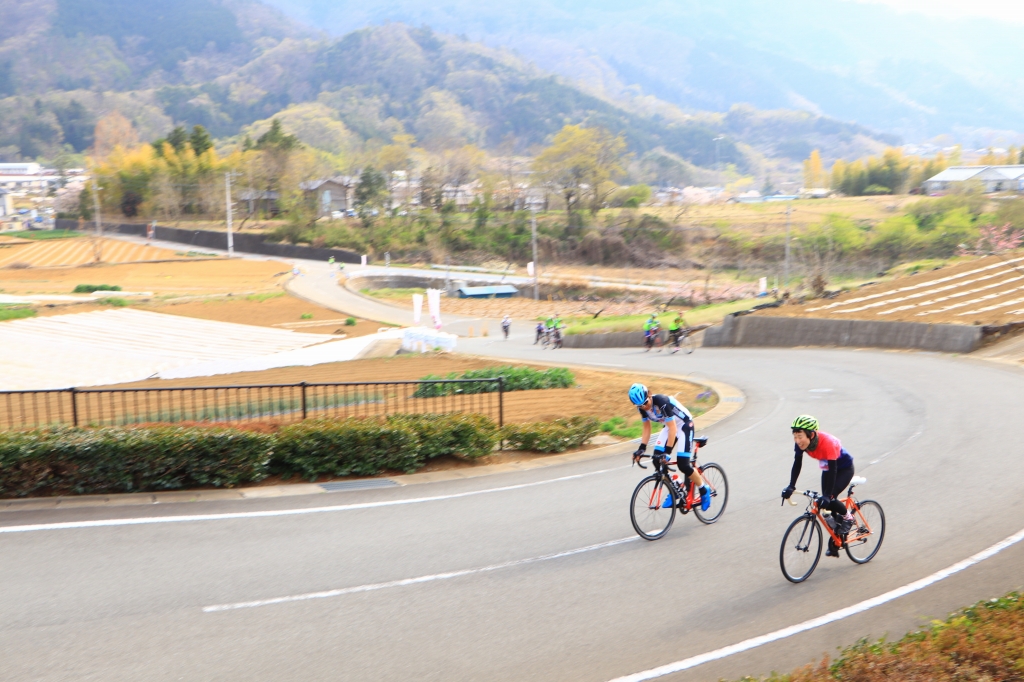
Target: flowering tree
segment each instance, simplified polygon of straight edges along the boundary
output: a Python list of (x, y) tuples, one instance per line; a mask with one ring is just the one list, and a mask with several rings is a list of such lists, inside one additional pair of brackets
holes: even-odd
[(965, 253), (984, 254), (998, 254), (1018, 248), (1024, 241), (1024, 229), (1014, 227), (1010, 222), (1000, 226), (990, 224), (979, 227), (980, 236), (975, 243), (973, 249), (964, 249), (962, 244), (961, 251)]

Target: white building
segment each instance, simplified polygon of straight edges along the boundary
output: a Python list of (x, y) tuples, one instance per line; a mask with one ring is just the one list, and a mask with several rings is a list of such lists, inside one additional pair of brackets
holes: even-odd
[(0, 218), (11, 216), (14, 212), (11, 195), (8, 191), (0, 188)]
[(35, 175), (40, 173), (42, 169), (41, 164), (30, 162), (25, 162), (21, 163), (0, 163), (0, 175)]
[(931, 193), (947, 191), (959, 183), (969, 182), (980, 182), (984, 187), (985, 192), (993, 192), (1010, 191), (1017, 192), (1024, 191), (1024, 165), (1013, 165), (1009, 166), (958, 166), (950, 167), (925, 181), (923, 185), (926, 192)]

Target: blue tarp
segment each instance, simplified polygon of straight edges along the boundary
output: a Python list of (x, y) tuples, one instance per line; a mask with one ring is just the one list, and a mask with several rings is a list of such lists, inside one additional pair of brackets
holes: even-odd
[(507, 298), (515, 295), (519, 292), (513, 285), (495, 285), (493, 286), (462, 287), (457, 290), (460, 298), (487, 298), (491, 297), (498, 298)]

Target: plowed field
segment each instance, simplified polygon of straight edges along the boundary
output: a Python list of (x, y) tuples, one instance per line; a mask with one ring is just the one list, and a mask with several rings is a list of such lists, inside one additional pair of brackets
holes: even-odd
[[(17, 244), (0, 249), (0, 268), (8, 267), (13, 264), (23, 264), (33, 267), (77, 266), (92, 263), (97, 260), (97, 251), (92, 238), (76, 237)], [(184, 255), (188, 248), (181, 252), (128, 242), (101, 238), (98, 249), (100, 262), (112, 264), (181, 259), (196, 259)]]
[[(20, 269), (0, 268), (0, 289), (11, 294), (41, 293), (70, 294), (77, 284), (105, 284), (121, 286), (124, 291), (148, 291), (158, 295), (185, 294), (198, 295), (221, 293), (245, 293), (278, 290), (290, 271), (286, 264), (270, 261), (244, 260), (222, 260), (184, 258), (167, 262), (110, 265), (106, 264), (81, 266)], [(0, 249), (0, 255), (7, 253)]]
[(990, 325), (1024, 321), (1024, 254), (1018, 253), (976, 259), (924, 273), (902, 277), (893, 281), (866, 286), (829, 300), (813, 300), (800, 305), (787, 305), (754, 314), (791, 317), (811, 317), (839, 319), (880, 320), (971, 325)]
[[(162, 388), (203, 385), (243, 385), (309, 382), (339, 382), (415, 380), (429, 374), (444, 375), (451, 372), (497, 366), (501, 362), (455, 355), (404, 355), (395, 357), (324, 364), (311, 367), (293, 367), (210, 377), (203, 382), (192, 379), (168, 380), (151, 380), (117, 386)], [(626, 394), (629, 386), (638, 379), (633, 375), (573, 369), (577, 382), (576, 388), (508, 392), (504, 394), (505, 419), (509, 422), (526, 422), (576, 416), (593, 416), (603, 420), (619, 415), (633, 420), (638, 412), (629, 404)], [(697, 403), (696, 396), (704, 389), (698, 385), (674, 379), (644, 379), (652, 391), (675, 396), (691, 409), (697, 405), (704, 412), (715, 404), (717, 396), (708, 401)]]

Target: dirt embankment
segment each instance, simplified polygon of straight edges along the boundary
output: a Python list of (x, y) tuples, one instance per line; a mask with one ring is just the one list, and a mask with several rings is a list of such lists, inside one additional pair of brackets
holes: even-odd
[[(120, 385), (116, 387), (158, 387), (162, 388), (203, 385), (242, 385), (309, 382), (401, 381), (419, 379), (429, 374), (439, 375), (501, 365), (497, 361), (453, 355), (402, 355), (396, 357), (323, 364), (311, 367), (293, 367), (215, 376), (202, 379), (154, 380)], [(631, 406), (627, 398), (627, 389), (638, 378), (634, 375), (573, 368), (577, 383), (575, 388), (509, 392), (504, 395), (505, 419), (510, 422), (526, 422), (576, 416), (593, 416), (603, 421), (619, 415), (631, 420), (637, 416), (636, 408)], [(697, 395), (705, 389), (697, 384), (674, 379), (643, 379), (652, 391), (675, 396), (687, 406), (696, 406), (705, 411), (715, 405), (717, 395), (706, 401), (697, 402)]]

